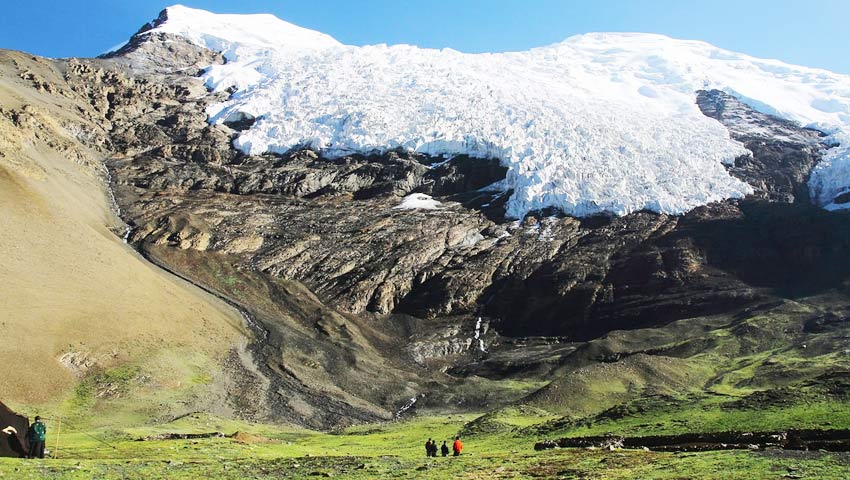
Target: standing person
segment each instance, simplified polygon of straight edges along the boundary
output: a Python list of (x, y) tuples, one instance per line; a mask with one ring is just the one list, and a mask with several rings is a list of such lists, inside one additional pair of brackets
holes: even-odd
[(433, 439), (429, 438), (426, 443), (425, 446), (426, 453), (426, 457), (430, 457), (431, 455), (431, 450), (432, 440)]
[(447, 441), (446, 443), (445, 439), (441, 447), (441, 453), (443, 457), (447, 457), (449, 452), (449, 449), (447, 445)]
[(437, 455), (437, 447), (436, 440), (433, 440), (431, 443), (429, 452), (429, 456), (432, 457), (436, 457)]
[(458, 456), (461, 454), (463, 447), (462, 443), (459, 438), (459, 436), (457, 436), (454, 441), (453, 446), (453, 454), (454, 456)]
[(44, 458), (44, 454), (46, 437), (46, 425), (41, 420), (40, 416), (35, 416), (35, 422), (31, 425), (27, 434), (30, 447), (29, 454), (29, 458)]

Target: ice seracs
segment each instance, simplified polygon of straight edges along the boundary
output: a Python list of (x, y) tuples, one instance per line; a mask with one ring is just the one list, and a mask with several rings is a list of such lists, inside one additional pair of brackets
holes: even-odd
[(166, 21), (153, 30), (181, 35), (199, 45), (223, 52), (228, 63), (209, 67), (203, 75), (210, 89), (237, 88), (228, 101), (209, 107), (209, 121), (216, 123), (248, 117), (258, 120), (233, 142), (244, 153), (284, 152), (305, 145), (333, 158), (354, 152), (371, 153), (400, 148), (435, 155), (465, 154), (499, 158), (509, 169), (501, 188), (514, 191), (507, 205), (508, 215), (518, 219), (531, 210), (554, 206), (577, 217), (602, 212), (621, 214), (643, 209), (676, 214), (713, 201), (744, 196), (753, 189), (728, 174), (723, 165), (748, 152), (718, 122), (703, 115), (694, 102), (697, 89), (723, 89), (762, 111), (826, 131), (836, 145), (811, 175), (812, 198), (828, 208), (838, 208), (831, 202), (850, 186), (850, 77), (722, 50), (704, 42), (677, 40), (654, 34), (603, 33), (575, 36), (557, 44), (523, 52), (473, 54), (400, 45), (346, 46), (323, 34), (295, 26), (268, 15), (218, 15), (182, 7), (171, 7)]

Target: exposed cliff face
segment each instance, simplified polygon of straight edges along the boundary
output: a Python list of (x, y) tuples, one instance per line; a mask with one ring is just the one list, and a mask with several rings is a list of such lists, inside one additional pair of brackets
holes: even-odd
[[(621, 217), (570, 218), (553, 211), (535, 212), (519, 222), (505, 221), (506, 194), (481, 190), (506, 176), (500, 161), (455, 157), (447, 161), (404, 152), (326, 159), (307, 149), (281, 155), (245, 156), (230, 144), (252, 119), (209, 125), (204, 108), (228, 95), (209, 93), (195, 76), (200, 66), (223, 61), (220, 56), (164, 33), (136, 40), (107, 59), (60, 62), (63, 79), (30, 79), (32, 86), (54, 96), (66, 93), (87, 104), (81, 111), (96, 128), (81, 129), (82, 141), (104, 152), (121, 218), (131, 227), (127, 240), (149, 259), (243, 309), (256, 324), (253, 347), (234, 360), (243, 366), (244, 394), (230, 397), (245, 417), (294, 421), (317, 428), (392, 417), (409, 398), (428, 392), (418, 405), (482, 406), (514, 401), (528, 393), (485, 384), (481, 377), (551, 379), (593, 362), (610, 362), (629, 348), (606, 345), (601, 354), (595, 346), (613, 331), (661, 327), (683, 319), (710, 315), (733, 316), (753, 305), (783, 305), (780, 300), (830, 292), (841, 303), (850, 265), (850, 218), (816, 209), (808, 199), (805, 180), (824, 149), (819, 133), (756, 112), (720, 91), (699, 92), (695, 99), (706, 115), (718, 120), (752, 152), (728, 168), (731, 174), (752, 185), (756, 192), (745, 200), (715, 203), (678, 216), (641, 212)], [(405, 195), (428, 194), (441, 204), (435, 209), (398, 209)], [(643, 344), (638, 365), (655, 365), (651, 347)]]
[(716, 119), (726, 126), (733, 138), (743, 143), (754, 154), (738, 158), (733, 166), (729, 166), (730, 173), (753, 186), (756, 190), (753, 197), (775, 201), (811, 204), (808, 186), (809, 174), (825, 150), (824, 136), (821, 132), (802, 128), (790, 122), (755, 111), (729, 94), (718, 91), (700, 91), (697, 96), (697, 103), (705, 115)]

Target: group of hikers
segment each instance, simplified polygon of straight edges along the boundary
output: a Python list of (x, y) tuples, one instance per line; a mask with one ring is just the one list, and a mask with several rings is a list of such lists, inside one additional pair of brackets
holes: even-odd
[[(429, 438), (425, 444), (426, 454), (427, 457), (437, 457), (438, 447), (436, 441)], [(458, 436), (455, 439), (452, 446), (453, 456), (459, 456), (463, 450), (463, 445)], [(446, 441), (443, 441), (442, 446), (439, 447), (442, 457), (447, 457), (449, 453), (449, 448)]]
[[(27, 439), (29, 443), (29, 447), (28, 458), (44, 458), (47, 427), (37, 415), (34, 422), (30, 427), (27, 433)], [(448, 457), (450, 449), (445, 440), (439, 448), (436, 441), (430, 438), (425, 443), (426, 457), (437, 457), (439, 451), (443, 457)], [(463, 445), (458, 435), (454, 440), (451, 449), (453, 456), (461, 456)]]

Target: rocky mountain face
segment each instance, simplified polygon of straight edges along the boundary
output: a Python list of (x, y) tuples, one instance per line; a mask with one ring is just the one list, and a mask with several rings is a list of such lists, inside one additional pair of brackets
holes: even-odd
[[(740, 158), (729, 171), (758, 188), (751, 200), (710, 205), (679, 217), (643, 212), (619, 218), (597, 217), (582, 220), (542, 211), (518, 221), (505, 220), (501, 193), (481, 190), (505, 176), (498, 162), (457, 157), (444, 162), (402, 152), (373, 157), (352, 156), (332, 161), (309, 151), (298, 151), (282, 156), (250, 157), (233, 152), (228, 142), (237, 129), (205, 125), (202, 104), (153, 120), (158, 134), (176, 141), (111, 164), (119, 199), (133, 198), (121, 207), (134, 227), (132, 241), (237, 256), (242, 268), (273, 277), (298, 280), (340, 311), (352, 314), (405, 314), (425, 319), (453, 316), (482, 316), (499, 323), (499, 331), (510, 336), (548, 335), (584, 341), (612, 330), (662, 324), (689, 315), (725, 311), (771, 294), (728, 270), (758, 271), (760, 267), (728, 265), (720, 220), (757, 229), (749, 209), (758, 209), (759, 200), (809, 205), (805, 181), (822, 148), (819, 134), (753, 111), (723, 92), (700, 92), (697, 99), (706, 114), (717, 118), (755, 154)], [(397, 210), (403, 196), (413, 193), (430, 194), (443, 203), (438, 210)]]
[[(788, 302), (830, 293), (829, 305), (844, 305), (850, 264), (850, 217), (817, 209), (810, 201), (805, 181), (825, 148), (821, 133), (757, 112), (721, 91), (699, 91), (694, 98), (704, 113), (720, 122), (753, 153), (738, 159), (728, 172), (754, 187), (751, 197), (711, 204), (679, 216), (640, 212), (620, 217), (573, 218), (554, 211), (537, 211), (518, 221), (505, 218), (506, 193), (485, 190), (507, 174), (498, 159), (436, 158), (405, 152), (327, 159), (308, 149), (280, 155), (247, 156), (230, 144), (251, 119), (216, 126), (208, 124), (204, 108), (227, 95), (209, 93), (195, 76), (201, 66), (223, 62), (221, 56), (164, 33), (135, 40), (108, 58), (59, 61), (66, 77), (58, 84), (31, 79), (33, 89), (74, 91), (88, 99), (90, 114), (106, 132), (87, 139), (103, 151), (117, 208), (129, 228), (125, 238), (150, 261), (226, 300), (241, 311), (253, 333), (252, 347), (239, 358), (238, 391), (229, 399), (245, 417), (292, 421), (317, 428), (392, 417), (414, 404), (419, 408), (494, 406), (521, 400), (538, 387), (520, 390), (497, 383), (505, 378), (546, 383), (592, 364), (618, 362), (630, 343), (605, 340), (649, 329), (674, 332), (677, 322), (698, 317), (734, 317), (752, 309), (786, 309)], [(657, 352), (645, 341), (639, 352), (649, 360), (630, 357), (631, 368), (653, 369), (657, 359), (685, 358), (699, 351)], [(424, 193), (441, 202), (437, 209), (399, 209), (403, 196)], [(552, 385), (527, 398), (551, 397)]]

